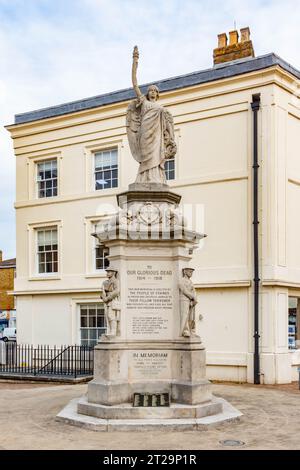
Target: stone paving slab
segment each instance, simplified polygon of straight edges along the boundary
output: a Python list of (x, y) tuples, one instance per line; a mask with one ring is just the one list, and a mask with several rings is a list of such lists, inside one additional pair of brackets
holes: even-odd
[(112, 433), (96, 432), (55, 421), (56, 415), (72, 400), (84, 395), (87, 390), (87, 384), (73, 385), (56, 385), (0, 383), (0, 448), (5, 449), (60, 449), (73, 450), (78, 449), (95, 450), (108, 449), (129, 450), (133, 449), (160, 450), (172, 449), (176, 450), (227, 449), (220, 442), (228, 439), (244, 441), (245, 445), (236, 448), (237, 450), (250, 449), (300, 449), (300, 394), (296, 386), (291, 390), (274, 387), (268, 388), (263, 386), (224, 384), (213, 385), (213, 394), (226, 400), (244, 414), (238, 421), (220, 423), (203, 431), (176, 431), (168, 433), (161, 431), (149, 431), (145, 437), (145, 433), (127, 432), (116, 431)]

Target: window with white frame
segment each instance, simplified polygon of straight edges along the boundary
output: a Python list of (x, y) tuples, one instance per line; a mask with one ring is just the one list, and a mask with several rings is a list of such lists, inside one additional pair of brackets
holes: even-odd
[(166, 180), (174, 180), (175, 178), (175, 159), (174, 157), (166, 160), (164, 165)]
[(44, 198), (57, 196), (57, 159), (53, 159), (37, 163), (37, 192), (38, 198)]
[(115, 149), (106, 150), (97, 152), (94, 153), (95, 169), (94, 168), (95, 176), (95, 189), (99, 190), (111, 188), (116, 188), (118, 185), (118, 151), (115, 147)]
[(300, 349), (300, 299), (296, 297), (289, 297), (288, 300), (288, 346), (290, 350)]
[(81, 345), (92, 346), (96, 345), (99, 337), (106, 332), (105, 316), (104, 311), (104, 305), (100, 303), (92, 303), (90, 304), (84, 304), (80, 305), (80, 341)]
[(107, 257), (109, 254), (109, 249), (105, 247), (101, 244), (97, 244), (95, 250), (95, 260), (96, 270), (102, 270), (106, 269), (109, 265), (109, 261)]
[(52, 228), (48, 228), (42, 229), (37, 230), (37, 255), (38, 273), (41, 274), (58, 273), (58, 236), (57, 227)]
[[(95, 240), (94, 256), (95, 264), (95, 269), (98, 270), (102, 270), (106, 269), (109, 265), (108, 254), (109, 256), (109, 249), (107, 248), (96, 239)], [(95, 224), (94, 228), (95, 233), (97, 229), (97, 224)]]

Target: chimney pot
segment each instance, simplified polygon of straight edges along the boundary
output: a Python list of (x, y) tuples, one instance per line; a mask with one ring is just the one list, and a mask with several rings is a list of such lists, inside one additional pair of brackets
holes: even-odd
[(227, 35), (226, 33), (223, 33), (218, 35), (218, 48), (222, 48), (227, 46), (227, 44), (228, 40)]
[(249, 27), (245, 27), (245, 28), (240, 29), (241, 37), (241, 42), (245, 42), (250, 40), (250, 31)]
[(230, 31), (229, 34), (230, 41), (229, 45), (234, 45), (238, 43), (239, 35), (237, 30), (233, 30), (235, 31)]

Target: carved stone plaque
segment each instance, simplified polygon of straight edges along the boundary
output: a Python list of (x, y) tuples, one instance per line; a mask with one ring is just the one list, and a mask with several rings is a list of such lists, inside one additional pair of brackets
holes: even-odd
[(132, 352), (129, 356), (129, 377), (132, 379), (145, 379), (149, 380), (156, 379), (169, 379), (171, 372), (171, 351), (153, 350), (143, 350), (141, 351), (136, 351)]
[(128, 338), (140, 340), (149, 339), (169, 339), (172, 335), (172, 320), (174, 308), (174, 275), (172, 263), (163, 261), (158, 262), (156, 261), (144, 262), (136, 261), (130, 263), (127, 268), (126, 315)]

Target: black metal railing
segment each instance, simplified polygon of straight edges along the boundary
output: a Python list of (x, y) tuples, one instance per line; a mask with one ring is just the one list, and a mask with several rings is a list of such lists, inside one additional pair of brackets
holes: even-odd
[(68, 346), (52, 347), (45, 345), (40, 345), (36, 346), (23, 344), (19, 345), (12, 342), (0, 343), (0, 376), (4, 374), (24, 374), (36, 376), (59, 376), (72, 377), (89, 376), (93, 375), (94, 351), (94, 347), (86, 346), (76, 346), (78, 345)]

